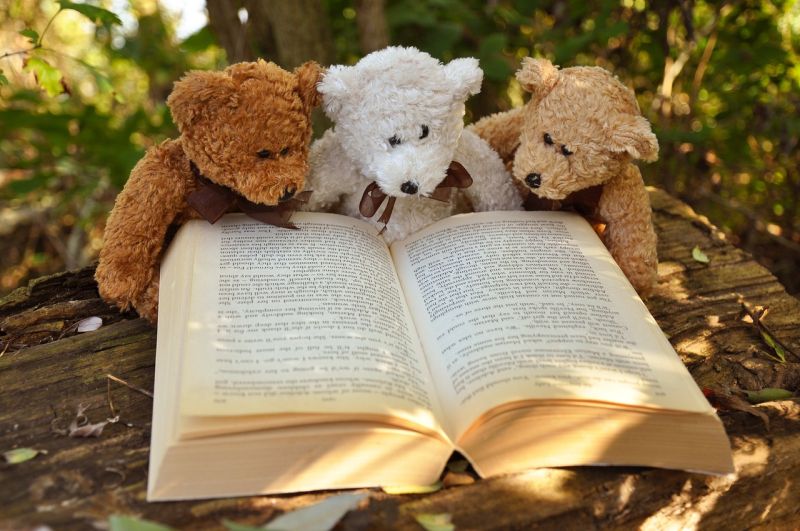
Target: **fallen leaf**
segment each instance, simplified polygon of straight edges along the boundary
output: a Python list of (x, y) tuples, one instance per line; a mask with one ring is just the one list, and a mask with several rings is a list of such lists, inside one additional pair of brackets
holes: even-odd
[(18, 464), (32, 459), (41, 454), (46, 454), (47, 450), (39, 450), (31, 448), (18, 448), (3, 452), (3, 456), (6, 462), (10, 464)]
[(696, 261), (702, 263), (709, 264), (710, 260), (706, 254), (698, 247), (700, 246), (695, 246), (692, 250), (692, 258)]
[(77, 332), (81, 333), (94, 331), (98, 329), (102, 326), (103, 322), (102, 318), (96, 316), (92, 316), (82, 320), (77, 323)]
[(101, 435), (104, 428), (107, 424), (112, 424), (119, 421), (119, 415), (116, 416), (97, 423), (88, 423), (78, 427), (75, 421), (70, 426), (68, 435), (69, 437), (78, 438), (99, 437)]
[(422, 513), (413, 516), (417, 522), (427, 531), (453, 531), (455, 527), (451, 520), (451, 515), (447, 513), (431, 514), (433, 513)]
[(388, 494), (394, 495), (397, 494), (420, 494), (436, 492), (442, 488), (442, 482), (437, 482), (431, 485), (418, 485), (396, 486), (388, 486), (382, 487), (382, 490)]
[(130, 516), (120, 515), (113, 515), (109, 517), (109, 527), (110, 531), (173, 531), (173, 528), (154, 522)]
[(454, 472), (461, 473), (466, 471), (470, 463), (466, 460), (460, 459), (462, 460), (458, 460), (452, 461), (447, 463), (447, 470)]
[(106, 425), (117, 423), (120, 419), (119, 415), (97, 423), (90, 423), (85, 413), (89, 406), (83, 404), (79, 404), (74, 418), (66, 429), (58, 428), (55, 426), (59, 419), (54, 419), (51, 423), (51, 429), (54, 433), (74, 438), (100, 437)]
[(443, 487), (447, 488), (456, 486), (460, 486), (472, 484), (475, 482), (475, 478), (467, 472), (455, 472), (447, 471), (444, 476), (442, 480)]
[(362, 500), (368, 497), (368, 493), (346, 493), (329, 497), (317, 503), (280, 515), (263, 526), (251, 526), (230, 521), (225, 519), (222, 524), (230, 531), (261, 531), (265, 530), (282, 531), (330, 531), (344, 516), (349, 511), (355, 509)]
[(749, 402), (755, 404), (771, 401), (787, 399), (793, 397), (794, 393), (788, 390), (777, 388), (765, 388), (758, 391), (744, 391)]

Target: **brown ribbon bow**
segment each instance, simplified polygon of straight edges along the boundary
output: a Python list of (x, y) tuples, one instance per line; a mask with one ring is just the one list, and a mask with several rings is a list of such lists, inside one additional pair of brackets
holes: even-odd
[(284, 228), (297, 229), (297, 226), (290, 222), (291, 215), (303, 204), (307, 202), (312, 192), (306, 191), (299, 193), (291, 199), (281, 202), (274, 206), (255, 203), (230, 189), (215, 183), (205, 177), (194, 163), (190, 161), (190, 167), (198, 187), (188, 195), (187, 202), (199, 215), (213, 225), (225, 213), (233, 211), (240, 211), (252, 218), (271, 225)]
[(603, 185), (596, 185), (572, 193), (560, 200), (555, 200), (544, 198), (540, 198), (530, 191), (524, 203), (525, 210), (530, 211), (545, 211), (568, 210), (576, 211), (593, 222), (597, 222), (601, 221), (598, 213), (599, 202), (603, 189)]
[[(367, 218), (372, 218), (388, 196), (386, 207), (377, 221), (385, 225), (378, 234), (383, 234), (389, 221), (397, 198), (393, 196), (389, 196), (381, 190), (377, 183), (373, 181), (366, 188), (362, 196), (359, 207), (361, 215)], [(449, 200), (451, 189), (456, 188), (464, 189), (472, 185), (473, 179), (465, 168), (458, 161), (452, 161), (447, 169), (446, 176), (427, 198), (445, 202)]]

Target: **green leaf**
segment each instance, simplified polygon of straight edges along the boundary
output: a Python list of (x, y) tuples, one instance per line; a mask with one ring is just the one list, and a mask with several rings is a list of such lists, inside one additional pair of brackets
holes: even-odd
[(61, 83), (62, 76), (60, 71), (39, 57), (32, 57), (28, 59), (24, 69), (32, 73), (36, 76), (38, 83), (47, 93), (51, 97), (59, 94), (63, 91), (63, 87)]
[(786, 362), (786, 355), (785, 351), (781, 345), (765, 330), (759, 326), (759, 331), (761, 336), (765, 343), (773, 349), (776, 355), (782, 364)]
[(100, 24), (106, 26), (117, 25), (121, 25), (121, 21), (117, 15), (112, 12), (102, 8), (92, 5), (80, 3), (76, 3), (65, 0), (57, 0), (62, 10), (72, 10), (82, 14), (96, 24)]
[(130, 516), (120, 515), (113, 515), (109, 517), (109, 527), (110, 531), (172, 531), (173, 528), (154, 522)]
[(744, 391), (749, 402), (756, 404), (764, 402), (787, 399), (793, 397), (794, 393), (788, 390), (777, 388), (765, 388), (758, 391)]
[(180, 43), (180, 47), (185, 51), (194, 53), (203, 51), (216, 44), (216, 40), (215, 36), (208, 25), (189, 36)]
[(413, 516), (417, 522), (427, 531), (453, 531), (455, 527), (451, 520), (451, 515), (448, 513), (441, 513), (437, 514), (429, 513), (422, 513)]
[(10, 464), (18, 464), (33, 459), (38, 455), (48, 453), (44, 450), (39, 450), (31, 448), (18, 448), (3, 452), (3, 456), (6, 462)]
[(7, 77), (3, 74), (2, 70), (0, 70), (0, 86), (8, 85), (9, 83), (9, 81)]
[(702, 263), (709, 264), (710, 260), (706, 254), (698, 247), (700, 246), (695, 246), (692, 250), (692, 258), (696, 261)]
[(442, 488), (442, 482), (437, 482), (431, 485), (418, 485), (396, 486), (385, 486), (381, 489), (388, 494), (420, 494), (436, 492)]
[(19, 32), (19, 34), (26, 37), (34, 44), (38, 42), (39, 36), (38, 32), (30, 28), (27, 28)]
[(479, 46), (479, 56), (486, 56), (501, 53), (508, 43), (508, 39), (506, 35), (502, 33), (494, 33), (482, 39)]

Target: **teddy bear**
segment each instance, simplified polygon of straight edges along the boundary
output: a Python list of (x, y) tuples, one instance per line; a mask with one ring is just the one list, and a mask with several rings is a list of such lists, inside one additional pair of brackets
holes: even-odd
[(213, 223), (227, 211), (241, 210), (252, 217), (275, 225), (291, 227), (288, 218), (308, 193), (303, 192), (312, 129), (310, 113), (320, 100), (316, 87), (322, 69), (315, 62), (308, 62), (291, 72), (262, 60), (231, 65), (223, 71), (192, 71), (176, 82), (167, 102), (180, 135), (150, 149), (133, 169), (108, 218), (95, 277), (102, 298), (124, 310), (132, 308), (151, 323), (157, 322), (159, 266), (168, 231), (190, 219), (204, 218)]
[[(399, 240), (429, 224), (457, 212), (468, 210), (522, 210), (522, 197), (497, 154), (473, 132), (464, 129), (465, 100), (480, 91), (483, 74), (475, 58), (456, 59), (446, 64), (413, 47), (388, 47), (365, 56), (353, 66), (332, 66), (324, 73), (318, 86), (324, 111), (335, 125), (312, 145), (307, 186), (315, 191), (305, 209), (332, 211), (368, 220), (380, 228), (387, 243)], [(382, 215), (374, 219), (381, 207)]]
[(635, 289), (642, 295), (647, 295), (655, 284), (657, 264), (656, 237), (651, 220), (652, 210), (641, 174), (633, 160), (655, 161), (658, 155), (658, 143), (648, 121), (642, 116), (634, 93), (607, 71), (598, 67), (574, 67), (559, 69), (546, 59), (524, 58), (516, 77), (522, 88), (531, 94), (530, 99), (523, 107), (485, 117), (470, 127), (496, 150), (508, 165), (521, 187), (529, 190), (526, 208), (530, 210), (575, 209), (594, 223), (608, 249)]

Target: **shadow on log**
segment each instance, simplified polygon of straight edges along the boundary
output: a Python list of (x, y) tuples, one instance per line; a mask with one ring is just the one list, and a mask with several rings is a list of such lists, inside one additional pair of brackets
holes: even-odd
[[(18, 465), (0, 463), (0, 529), (31, 529), (44, 524), (56, 529), (104, 528), (110, 514), (136, 515), (181, 528), (221, 528), (222, 519), (260, 525), (279, 513), (322, 499), (324, 493), (149, 504), (144, 502), (152, 401), (142, 390), (152, 391), (155, 330), (133, 314), (121, 314), (99, 300), (90, 268), (38, 279), (0, 300), (0, 452), (15, 448), (32, 448), (47, 452)], [(375, 488), (359, 510), (350, 512), (338, 526), (342, 529), (420, 529), (411, 515), (422, 513), (450, 513), (457, 528), (505, 529), (534, 527), (548, 529), (701, 527), (706, 528), (794, 528), (800, 520), (800, 478), (800, 407), (794, 399), (758, 405), (770, 420), (769, 432), (759, 418), (744, 412), (720, 411), (734, 449), (737, 473), (727, 477), (710, 477), (675, 471), (591, 467), (536, 470), (447, 488), (429, 495), (390, 496)], [(743, 321), (741, 301), (771, 308), (765, 323), (791, 351), (800, 352), (800, 303), (747, 254), (727, 243), (719, 231), (683, 204), (663, 192), (651, 190), (655, 224), (659, 239), (659, 288), (646, 304), (701, 387), (720, 389), (800, 388), (800, 361), (788, 354), (786, 363), (779, 363), (752, 324)], [(80, 405), (91, 424), (119, 415), (119, 421), (107, 424), (98, 438), (71, 438), (58, 433), (74, 418)], [(78, 334), (77, 322), (98, 315), (105, 323), (97, 331)], [(697, 245), (710, 257), (709, 265), (695, 261), (691, 255)], [(109, 374), (130, 385), (107, 378)]]

